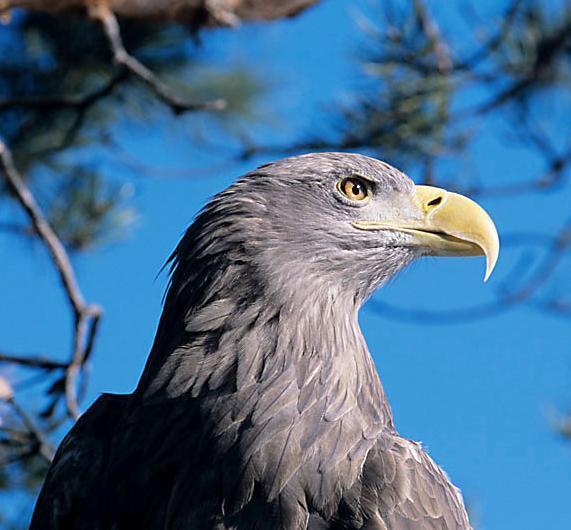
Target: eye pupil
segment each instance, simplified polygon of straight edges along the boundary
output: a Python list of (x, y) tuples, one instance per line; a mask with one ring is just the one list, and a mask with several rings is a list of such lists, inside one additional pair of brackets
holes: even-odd
[(352, 193), (357, 196), (361, 194), (362, 190), (360, 185), (355, 183), (352, 188)]

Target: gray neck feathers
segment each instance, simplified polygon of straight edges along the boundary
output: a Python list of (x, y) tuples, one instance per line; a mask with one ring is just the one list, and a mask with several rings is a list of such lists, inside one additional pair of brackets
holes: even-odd
[[(211, 444), (222, 455), (230, 454), (239, 467), (236, 475), (241, 482), (232, 490), (237, 492), (231, 504), (236, 510), (249, 501), (255, 481), (264, 485), (264, 496), (271, 501), (287, 492), (299, 505), (303, 491), (320, 492), (309, 501), (322, 511), (338, 502), (340, 494), (357, 479), (368, 451), (383, 432), (393, 432), (391, 412), (376, 371), (358, 326), (356, 298), (306, 270), (290, 268), (292, 277), (270, 276), (252, 256), (260, 256), (255, 234), (244, 238), (244, 228), (234, 231), (232, 215), (225, 212), (224, 218), (210, 215), (207, 209), (190, 228), (175, 252), (172, 277), (156, 339), (136, 394), (141, 401), (188, 400), (189, 407), (199, 407), (204, 419), (203, 428), (211, 431)], [(218, 233), (225, 244), (212, 245)]]
[(201, 279), (188, 271), (185, 275), (191, 279), (179, 285), (177, 276), (183, 271), (175, 270), (156, 339), (138, 390), (139, 395), (170, 398), (185, 394), (195, 398), (219, 391), (226, 393), (239, 392), (251, 385), (261, 385), (287, 373), (294, 379), (302, 395), (320, 379), (319, 391), (328, 395), (331, 403), (341, 400), (340, 407), (349, 409), (364, 407), (371, 420), (392, 429), (392, 416), (377, 373), (358, 324), (357, 313), (359, 309), (354, 296), (310, 276), (287, 279), (287, 283), (296, 283), (295, 291), (274, 281), (271, 288), (256, 279), (257, 275), (249, 263), (234, 263), (226, 256), (223, 263), (210, 265)]

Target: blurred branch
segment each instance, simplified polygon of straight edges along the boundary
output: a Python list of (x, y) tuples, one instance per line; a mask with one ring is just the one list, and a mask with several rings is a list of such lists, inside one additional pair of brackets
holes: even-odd
[(6, 433), (8, 437), (0, 437), (0, 456), (7, 452), (7, 458), (3, 459), (0, 464), (4, 465), (13, 462), (15, 457), (17, 460), (27, 456), (39, 455), (48, 463), (53, 459), (54, 451), (45, 434), (19, 404), (15, 398), (13, 389), (8, 382), (4, 378), (0, 377), (0, 402), (5, 403), (19, 422), (23, 426), (24, 430), (13, 428), (0, 424), (0, 432)]
[(126, 78), (127, 71), (122, 67), (101, 86), (90, 93), (83, 96), (73, 96), (75, 95), (44, 97), (37, 96), (27, 97), (17, 97), (6, 99), (0, 99), (0, 110), (5, 110), (15, 108), (24, 108), (45, 109), (45, 110), (64, 107), (76, 109), (79, 111), (85, 110), (100, 100), (110, 95), (120, 82)]
[(73, 353), (70, 361), (66, 368), (65, 383), (65, 397), (68, 414), (73, 418), (77, 418), (79, 414), (77, 399), (77, 379), (80, 371), (91, 353), (98, 323), (101, 316), (101, 310), (99, 306), (86, 303), (79, 287), (75, 273), (68, 255), (62, 243), (47, 221), (33, 195), (14, 165), (12, 154), (5, 144), (0, 139), (0, 160), (2, 168), (8, 187), (28, 217), (36, 233), (48, 250), (58, 274), (74, 316), (75, 323), (74, 328)]
[[(132, 172), (135, 177), (152, 177), (164, 179), (208, 179), (219, 175), (224, 171), (234, 169), (236, 162), (235, 157), (231, 156), (225, 158), (218, 156), (216, 162), (192, 167), (171, 167), (143, 162), (123, 147), (120, 143), (111, 138), (106, 140), (106, 144), (109, 150), (112, 150), (116, 156), (118, 165), (123, 169), (127, 169)], [(0, 222), (0, 230), (2, 230), (2, 225)]]
[(540, 83), (545, 73), (549, 70), (559, 53), (568, 47), (571, 36), (571, 17), (552, 33), (543, 34), (535, 45), (534, 57), (529, 58), (533, 61), (529, 66), (527, 74), (515, 80), (507, 87), (473, 110), (473, 113), (477, 115), (489, 112), (506, 103), (520, 100), (529, 89)]
[(571, 249), (571, 222), (567, 222), (553, 238), (552, 243), (547, 254), (542, 263), (530, 280), (525, 283), (523, 287), (520, 287), (505, 295), (502, 298), (510, 303), (522, 303), (528, 300), (544, 286), (550, 278), (564, 257)]
[(448, 46), (443, 39), (439, 27), (429, 11), (423, 0), (414, 0), (415, 9), (425, 33), (432, 45), (436, 59), (437, 68), (440, 73), (445, 74), (451, 71), (453, 67)]
[(467, 188), (466, 193), (475, 196), (500, 197), (507, 198), (532, 192), (551, 191), (566, 178), (569, 176), (571, 161), (571, 147), (567, 152), (560, 156), (554, 157), (549, 164), (549, 166), (545, 172), (535, 178), (525, 181), (516, 182), (512, 184), (508, 184), (493, 186), (471, 186)]
[[(479, 49), (474, 52), (465, 60), (454, 64), (454, 70), (472, 70), (485, 60), (502, 45), (504, 39), (509, 32), (514, 21), (523, 3), (523, 0), (513, 0), (508, 6), (502, 17), (502, 22), (499, 30), (488, 39)], [(472, 25), (472, 19), (469, 24)]]
[(552, 422), (556, 430), (561, 436), (567, 440), (571, 440), (571, 413), (567, 413), (556, 419), (558, 420)]
[[(106, 0), (105, 4), (119, 16), (136, 18), (177, 21), (196, 30), (201, 27), (224, 26), (238, 26), (242, 21), (255, 20), (268, 20), (296, 16), (319, 0), (265, 0), (261, 2), (253, 2), (249, 0), (178, 0), (174, 2), (170, 0), (154, 0), (141, 2), (141, 0)], [(90, 0), (0, 0), (0, 17), (8, 18), (11, 8), (23, 8), (48, 12), (60, 15), (66, 12), (81, 12), (95, 2)]]
[(219, 99), (203, 102), (194, 102), (183, 99), (172, 93), (169, 88), (146, 67), (134, 57), (128, 53), (124, 46), (118, 21), (115, 15), (104, 2), (98, 2), (90, 8), (90, 15), (101, 22), (111, 48), (115, 62), (123, 67), (149, 87), (153, 93), (177, 115), (188, 111), (221, 110), (226, 109), (226, 101)]
[(54, 449), (47, 439), (43, 431), (35, 423), (27, 413), (24, 408), (22, 408), (13, 396), (6, 399), (6, 401), (16, 415), (21, 421), (26, 430), (32, 436), (32, 445), (29, 449), (29, 455), (38, 454), (42, 457), (49, 463), (53, 459), (54, 453)]
[(32, 368), (37, 368), (43, 370), (55, 370), (67, 368), (67, 364), (62, 362), (58, 362), (43, 356), (25, 356), (13, 355), (0, 352), (0, 363), (10, 363)]

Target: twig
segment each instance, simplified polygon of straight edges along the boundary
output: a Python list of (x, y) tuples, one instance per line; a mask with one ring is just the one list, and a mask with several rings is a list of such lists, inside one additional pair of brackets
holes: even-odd
[(31, 368), (35, 368), (43, 370), (55, 370), (67, 368), (67, 363), (54, 361), (46, 357), (40, 356), (22, 356), (5, 354), (0, 352), (0, 362), (17, 364)]
[(72, 360), (66, 369), (65, 388), (66, 403), (67, 409), (74, 418), (79, 417), (78, 404), (78, 380), (81, 370), (91, 353), (99, 322), (99, 313), (94, 313), (84, 312), (76, 323), (75, 329), (74, 350)]
[(426, 36), (430, 42), (436, 58), (436, 62), (439, 73), (444, 74), (451, 72), (453, 67), (449, 49), (447, 45), (442, 38), (439, 27), (431, 15), (428, 9), (422, 0), (415, 0), (414, 3), (417, 14), (423, 30)]
[(80, 96), (71, 95), (67, 96), (32, 96), (18, 97), (0, 100), (0, 110), (6, 110), (20, 107), (38, 109), (42, 110), (64, 108), (73, 108), (79, 110), (85, 109), (102, 99), (110, 95), (120, 82), (126, 78), (127, 72), (125, 68), (120, 68), (101, 86), (86, 95)]
[(109, 42), (115, 62), (124, 67), (148, 86), (163, 103), (170, 107), (174, 114), (178, 115), (185, 112), (211, 110), (219, 111), (226, 109), (226, 100), (219, 99), (203, 102), (194, 102), (183, 99), (172, 93), (170, 89), (150, 70), (134, 57), (128, 53), (123, 43), (117, 18), (111, 9), (104, 2), (98, 2), (90, 8), (90, 16), (100, 21)]
[(26, 213), (36, 233), (48, 249), (58, 273), (75, 318), (74, 335), (74, 346), (72, 358), (66, 371), (65, 391), (68, 414), (75, 419), (79, 416), (77, 400), (77, 377), (80, 369), (88, 358), (92, 349), (97, 325), (102, 313), (99, 306), (87, 304), (80, 289), (68, 255), (62, 243), (47, 221), (33, 195), (14, 165), (12, 154), (5, 144), (0, 139), (0, 161), (9, 188)]
[[(183, 178), (204, 179), (208, 179), (214, 176), (218, 176), (221, 172), (235, 167), (236, 161), (234, 156), (221, 157), (219, 151), (217, 156), (218, 162), (216, 163), (190, 167), (171, 167), (149, 163), (142, 161), (132, 154), (116, 141), (113, 139), (107, 139), (106, 142), (108, 149), (113, 151), (117, 158), (117, 163), (122, 169), (126, 168), (132, 172), (135, 177), (159, 177), (162, 179), (179, 179)], [(0, 230), (3, 228), (0, 223)]]
[(9, 397), (6, 401), (12, 408), (34, 440), (38, 446), (37, 454), (41, 455), (49, 464), (51, 462), (54, 456), (54, 449), (46, 438), (43, 432), (34, 422), (26, 412), (13, 397)]
[(549, 253), (533, 277), (522, 287), (507, 295), (510, 300), (519, 303), (529, 300), (552, 276), (554, 272), (571, 248), (571, 222), (563, 226), (554, 239)]
[(569, 148), (566, 153), (555, 157), (549, 162), (549, 166), (546, 171), (537, 177), (528, 180), (524, 180), (510, 184), (503, 184), (492, 186), (471, 186), (464, 192), (474, 197), (479, 196), (509, 198), (518, 195), (523, 195), (532, 192), (539, 192), (546, 191), (553, 192), (557, 186), (564, 184), (565, 179), (569, 176), (571, 160), (571, 148)]
[(56, 266), (70, 303), (74, 309), (77, 318), (81, 312), (81, 308), (86, 306), (68, 256), (62, 243), (48, 223), (34, 197), (15, 167), (11, 153), (5, 144), (0, 139), (0, 158), (7, 182), (12, 191), (31, 221), (38, 236), (42, 239), (49, 251)]
[(489, 112), (507, 103), (524, 99), (527, 93), (533, 88), (541, 83), (542, 76), (557, 58), (557, 54), (563, 53), (567, 48), (571, 32), (571, 19), (559, 28), (555, 33), (546, 35), (537, 43), (535, 60), (530, 71), (524, 77), (514, 80), (509, 86), (498, 93), (487, 101), (472, 110), (474, 115), (481, 115)]
[(508, 33), (523, 3), (523, 0), (513, 0), (502, 17), (502, 23), (496, 34), (495, 34), (477, 50), (464, 61), (460, 63), (456, 63), (453, 67), (457, 70), (472, 70), (482, 62), (489, 58), (489, 56), (499, 48), (505, 40)]

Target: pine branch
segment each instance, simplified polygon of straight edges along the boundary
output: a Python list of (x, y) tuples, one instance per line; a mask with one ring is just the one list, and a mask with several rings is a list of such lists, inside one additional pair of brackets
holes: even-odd
[(179, 97), (171, 92), (168, 86), (163, 83), (154, 73), (134, 57), (128, 53), (124, 46), (118, 21), (115, 15), (105, 3), (100, 2), (90, 8), (90, 15), (101, 23), (112, 51), (114, 60), (117, 64), (122, 66), (148, 86), (155, 95), (177, 115), (191, 111), (203, 111), (207, 110), (216, 111), (224, 110), (226, 106), (226, 100), (219, 99), (203, 102), (193, 102)]

